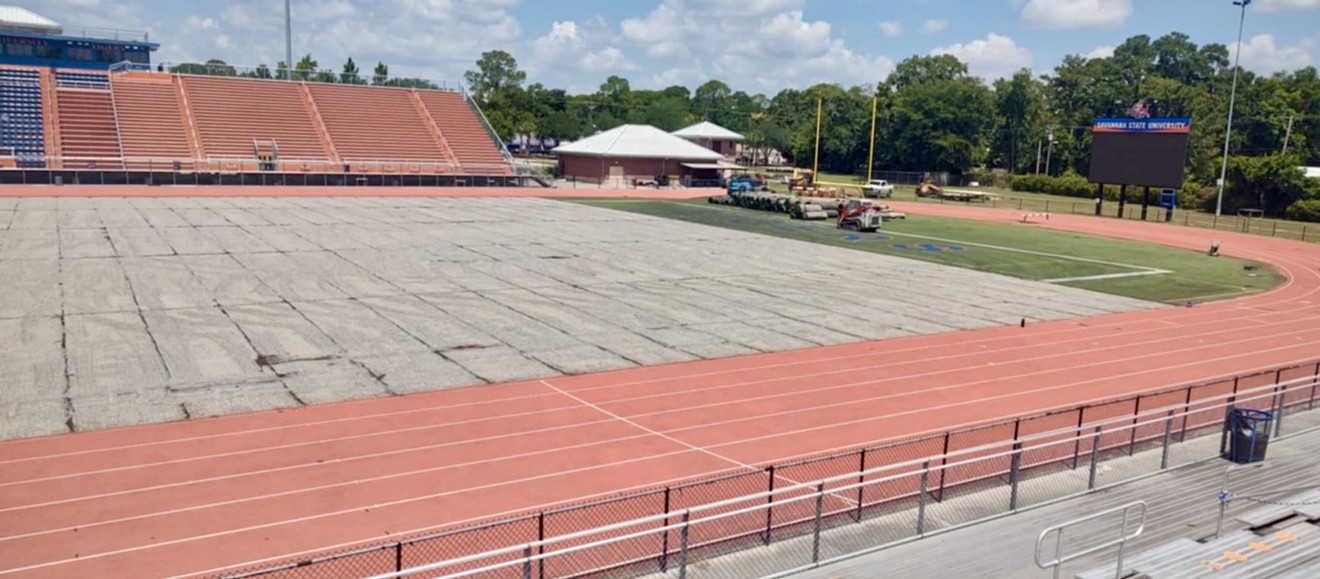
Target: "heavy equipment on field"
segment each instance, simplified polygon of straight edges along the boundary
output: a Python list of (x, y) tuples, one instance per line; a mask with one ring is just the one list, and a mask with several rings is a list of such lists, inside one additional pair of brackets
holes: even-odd
[(863, 199), (849, 199), (838, 208), (836, 227), (840, 229), (851, 229), (861, 232), (873, 232), (881, 228), (885, 219), (900, 219), (905, 218), (904, 214), (890, 211), (888, 207), (874, 204), (871, 200)]
[(915, 191), (916, 196), (920, 198), (938, 198), (942, 196), (943, 192), (940, 187), (928, 181), (924, 181), (917, 185)]

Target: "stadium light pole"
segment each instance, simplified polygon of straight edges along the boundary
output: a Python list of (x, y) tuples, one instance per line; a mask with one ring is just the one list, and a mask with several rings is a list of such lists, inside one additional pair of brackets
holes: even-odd
[(1230, 143), (1231, 131), (1235, 102), (1236, 88), (1240, 69), (1239, 64), (1242, 45), (1242, 38), (1246, 7), (1250, 4), (1252, 0), (1236, 0), (1232, 3), (1241, 8), (1239, 27), (1234, 64), (1234, 71), (1228, 113), (1220, 178), (1219, 176), (1215, 217), (1221, 216), (1223, 196), (1226, 182), (1226, 174)]
[(291, 31), (291, 0), (285, 0), (286, 39), (286, 69), (285, 67), (286, 80), (292, 80), (292, 71), (294, 64), (292, 60)]

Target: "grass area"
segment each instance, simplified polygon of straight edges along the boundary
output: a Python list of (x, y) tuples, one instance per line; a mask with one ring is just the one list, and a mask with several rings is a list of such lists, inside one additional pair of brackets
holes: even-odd
[[(1212, 213), (1179, 208), (1175, 210), (1171, 223), (1184, 226), (1245, 233), (1295, 240), (1320, 243), (1320, 225), (1270, 218), (1247, 219), (1236, 214), (1226, 214), (1217, 217)], [(1095, 208), (1093, 199), (1074, 198), (988, 187), (979, 187), (974, 190), (995, 194), (1001, 197), (998, 201), (988, 202), (988, 206), (1011, 208), (1026, 212), (1044, 212), (1093, 215)], [(896, 185), (893, 199), (899, 201), (933, 203), (962, 203), (958, 202), (916, 198), (913, 185)], [(1147, 215), (1148, 222), (1165, 221), (1165, 210), (1158, 206), (1158, 191), (1153, 190), (1151, 203)], [(819, 180), (837, 183), (863, 183), (861, 176), (826, 173), (822, 172)], [(1121, 218), (1131, 220), (1141, 220), (1140, 202), (1126, 204)], [(1119, 217), (1117, 201), (1106, 200), (1102, 208), (1104, 216)], [(786, 192), (788, 186), (773, 182), (770, 187), (777, 192)], [(969, 187), (950, 187), (954, 189), (972, 189)]]
[(1267, 290), (1284, 280), (1281, 274), (1264, 264), (1227, 257), (1211, 257), (1201, 252), (1143, 243), (1009, 224), (923, 216), (887, 222), (883, 231), (865, 234), (837, 229), (832, 221), (792, 221), (787, 215), (710, 204), (705, 201), (612, 200), (584, 199), (577, 203), (726, 228), (909, 258), (1040, 281), (1167, 270), (1160, 274), (1060, 282), (1066, 285), (1112, 294), (1173, 304), (1228, 298)]

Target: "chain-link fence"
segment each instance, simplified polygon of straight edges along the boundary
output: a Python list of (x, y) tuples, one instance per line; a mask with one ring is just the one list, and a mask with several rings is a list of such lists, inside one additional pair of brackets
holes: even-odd
[(963, 525), (1018, 509), (1216, 456), (1227, 442), (1223, 427), (1229, 408), (1249, 408), (1273, 412), (1272, 432), (1275, 437), (1320, 425), (1320, 412), (1313, 412), (1320, 380), (1320, 361), (1104, 402), (844, 453), (834, 454), (531, 514), (522, 517), (234, 574), (225, 577), (517, 577), (541, 579), (608, 571), (611, 577), (674, 576), (759, 577), (807, 566), (858, 551)]

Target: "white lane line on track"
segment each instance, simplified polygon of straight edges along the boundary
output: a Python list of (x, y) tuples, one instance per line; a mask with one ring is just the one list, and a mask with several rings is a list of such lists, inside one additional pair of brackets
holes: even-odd
[[(730, 463), (751, 472), (762, 472), (766, 470), (713, 451), (708, 448), (694, 445), (670, 435), (647, 427), (627, 417), (620, 415), (557, 387), (545, 380), (540, 380), (542, 384), (556, 392), (575, 401), (583, 406), (587, 407), (637, 429), (668, 441), (690, 449)], [(781, 479), (793, 485), (803, 484), (802, 482), (775, 473), (775, 478)], [(855, 500), (833, 493), (828, 493), (855, 507), (858, 503)]]

